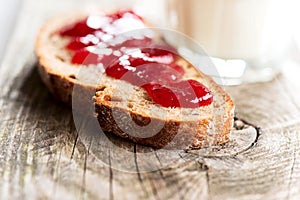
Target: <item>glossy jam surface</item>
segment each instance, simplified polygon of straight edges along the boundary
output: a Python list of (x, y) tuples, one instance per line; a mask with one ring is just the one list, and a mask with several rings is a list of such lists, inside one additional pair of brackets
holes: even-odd
[(82, 20), (63, 28), (59, 33), (63, 37), (68, 37), (70, 40), (65, 48), (71, 51), (73, 55), (71, 61), (74, 64), (81, 64), (86, 65), (102, 63), (105, 68), (105, 72), (108, 76), (126, 81), (141, 88), (145, 89), (154, 102), (164, 107), (174, 107), (195, 108), (208, 105), (212, 103), (213, 99), (211, 92), (202, 84), (194, 80), (183, 80), (184, 70), (175, 62), (179, 58), (176, 49), (162, 41), (155, 40), (153, 34), (148, 31), (127, 32), (129, 27), (135, 29), (146, 28), (142, 18), (131, 11), (121, 11), (116, 13), (108, 15), (100, 15), (90, 16)]

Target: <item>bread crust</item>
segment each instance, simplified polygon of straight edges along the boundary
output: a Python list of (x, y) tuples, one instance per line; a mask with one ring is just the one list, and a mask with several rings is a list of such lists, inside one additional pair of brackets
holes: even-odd
[[(191, 148), (194, 149), (201, 148), (212, 145), (218, 145), (223, 144), (229, 141), (231, 131), (233, 122), (234, 112), (234, 105), (228, 94), (222, 92), (226, 101), (226, 109), (222, 115), (226, 120), (220, 120), (216, 119), (218, 123), (215, 128), (218, 133), (210, 133), (212, 118), (208, 118), (199, 119), (198, 121), (182, 120), (178, 117), (178, 120), (170, 119), (172, 120), (164, 120), (136, 112), (130, 110), (126, 110), (111, 103), (109, 101), (101, 100), (96, 101), (95, 106), (98, 120), (101, 126), (102, 130), (113, 133), (119, 136), (130, 140), (137, 143), (157, 148), (178, 149), (187, 149)], [(143, 119), (149, 119), (150, 117), (152, 121), (160, 121), (164, 123), (163, 127), (155, 136), (145, 138), (142, 136), (146, 133), (142, 132), (140, 137), (131, 136), (132, 134), (121, 129), (117, 124), (128, 124), (128, 122), (133, 121), (137, 124), (142, 124)], [(115, 115), (121, 116), (122, 121), (116, 122), (113, 112), (117, 112)], [(136, 118), (141, 120), (138, 122), (134, 120)], [(147, 121), (146, 123), (143, 125), (147, 125)]]
[[(94, 98), (96, 115), (103, 131), (113, 133), (121, 137), (143, 145), (151, 146), (157, 148), (185, 149), (190, 148), (202, 148), (209, 145), (222, 144), (228, 141), (232, 127), (234, 112), (234, 103), (228, 94), (209, 77), (199, 72), (201, 76), (206, 82), (209, 89), (213, 91), (213, 95), (219, 97), (218, 100), (222, 98), (222, 102), (214, 102), (213, 107), (222, 107), (221, 112), (215, 119), (213, 116), (194, 120), (184, 120), (180, 118), (172, 117), (169, 119), (161, 119), (142, 112), (135, 111), (121, 107), (111, 101), (111, 99), (98, 98), (96, 94)], [(55, 97), (60, 100), (67, 103), (68, 105), (72, 105), (72, 93), (75, 86), (81, 89), (83, 92), (82, 96), (86, 96), (85, 92), (97, 91), (97, 87), (82, 83), (72, 76), (77, 73), (75, 68), (65, 73), (55, 69), (62, 68), (67, 64), (64, 61), (49, 54), (53, 47), (48, 47), (47, 38), (54, 34), (58, 27), (65, 23), (59, 17), (47, 22), (41, 29), (37, 37), (35, 47), (35, 51), (39, 61), (38, 70), (42, 80)], [(147, 124), (149, 120), (164, 124), (160, 131), (156, 135), (149, 137), (137, 137), (121, 129), (118, 124), (122, 123), (125, 124), (129, 121), (133, 121), (142, 126)], [(114, 116), (114, 112), (118, 112), (119, 116), (124, 116), (123, 121), (116, 122)], [(86, 104), (84, 99), (79, 107)], [(213, 122), (214, 130), (211, 127)], [(84, 14), (79, 15), (84, 17)]]

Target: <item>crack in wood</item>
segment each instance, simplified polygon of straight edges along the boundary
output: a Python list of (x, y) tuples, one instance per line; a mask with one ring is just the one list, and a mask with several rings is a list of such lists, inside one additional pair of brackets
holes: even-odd
[[(244, 120), (239, 118), (235, 118), (234, 128), (235, 128), (232, 132), (230, 137), (231, 137), (230, 141), (224, 144), (220, 145), (211, 146), (200, 149), (191, 149), (185, 150), (185, 154), (195, 155), (199, 157), (200, 158), (229, 158), (234, 157), (253, 148), (257, 143), (261, 134), (261, 128)], [(190, 160), (192, 159), (187, 159)]]
[(142, 179), (138, 164), (137, 159), (137, 148), (136, 150), (137, 145), (138, 144), (134, 143), (134, 153), (133, 151), (134, 155), (134, 159), (135, 167), (138, 178), (140, 184), (142, 189), (146, 195), (146, 196), (150, 196), (149, 195), (144, 185), (144, 183)]
[(154, 180), (153, 182), (152, 178), (148, 178), (150, 177), (146, 174), (148, 180), (149, 180), (153, 195), (153, 196), (156, 200), (160, 200), (160, 197), (158, 196), (158, 192), (155, 185)]
[(251, 126), (255, 128), (257, 132), (257, 134), (256, 138), (254, 142), (255, 143), (257, 142), (260, 135), (261, 129), (262, 128), (258, 126), (252, 123), (251, 123), (244, 119), (239, 117), (234, 117), (234, 121), (238, 121), (237, 120), (241, 121), (246, 125)]
[[(163, 165), (156, 151), (154, 151), (154, 154), (160, 165), (161, 168)], [(164, 178), (164, 176), (161, 169), (159, 167), (158, 171), (161, 177)]]
[(113, 192), (113, 172), (111, 162), (111, 152), (109, 148), (109, 199), (112, 200), (114, 199)]
[(84, 198), (86, 193), (86, 177), (87, 165), (87, 161), (89, 154), (92, 143), (92, 141), (91, 139), (87, 149), (86, 150), (84, 159), (83, 172), (82, 181), (81, 196), (82, 194), (81, 198)]
[(261, 129), (262, 131), (261, 127), (260, 127), (249, 122), (241, 118), (237, 118), (235, 117), (234, 119), (235, 121), (238, 120), (242, 121), (245, 125), (251, 126), (255, 128), (256, 132), (256, 136), (255, 140), (251, 143), (251, 146), (238, 153), (238, 154), (243, 152), (247, 151), (255, 146), (257, 143), (261, 134)]
[(72, 150), (70, 160), (73, 160), (76, 146), (78, 141), (78, 133), (76, 133), (76, 134), (73, 147), (72, 146)]
[(206, 170), (206, 178), (207, 192), (207, 196), (210, 197), (211, 196), (210, 187), (210, 179), (209, 170)]

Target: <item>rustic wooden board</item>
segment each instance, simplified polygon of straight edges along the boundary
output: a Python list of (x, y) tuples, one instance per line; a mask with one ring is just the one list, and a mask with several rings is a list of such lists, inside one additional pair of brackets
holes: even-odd
[[(236, 116), (248, 123), (237, 122), (241, 130), (234, 131), (232, 142), (222, 147), (188, 152), (181, 151), (159, 152), (153, 152), (145, 157), (143, 152), (152, 150), (141, 146), (127, 143), (122, 143), (130, 153), (131, 157), (124, 157), (113, 149), (101, 147), (94, 142), (86, 148), (78, 137), (74, 124), (71, 109), (53, 98), (42, 84), (36, 69), (36, 59), (33, 53), (33, 43), (36, 31), (45, 18), (63, 10), (73, 9), (81, 6), (69, 0), (63, 1), (42, 1), (28, 0), (24, 3), (16, 29), (6, 53), (0, 69), (0, 103), (1, 107), (0, 114), (0, 199), (296, 199), (300, 198), (300, 156), (299, 151), (300, 135), (300, 85), (294, 85), (289, 82), (289, 78), (282, 75), (269, 83), (245, 85), (228, 88), (237, 105)], [(116, 169), (120, 164), (118, 160), (129, 162), (131, 173)], [(151, 172), (142, 172), (150, 166), (159, 169)], [(174, 159), (167, 166), (165, 161), (169, 158)], [(253, 127), (260, 127), (259, 136)], [(92, 5), (93, 1), (87, 1), (87, 5)]]

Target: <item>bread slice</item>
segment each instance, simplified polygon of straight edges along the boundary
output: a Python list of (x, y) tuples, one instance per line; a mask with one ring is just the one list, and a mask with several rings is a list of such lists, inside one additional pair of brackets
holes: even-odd
[(74, 99), (73, 89), (77, 87), (76, 98), (78, 100), (75, 106), (81, 108), (90, 102), (93, 103), (94, 112), (100, 124), (103, 131), (116, 134), (121, 137), (143, 145), (151, 146), (157, 148), (174, 148), (178, 149), (197, 148), (201, 148), (209, 145), (222, 144), (228, 141), (233, 122), (234, 109), (234, 105), (229, 95), (208, 76), (194, 68), (190, 63), (183, 59), (180, 59), (176, 62), (181, 65), (185, 72), (184, 78), (196, 80), (206, 86), (211, 92), (214, 99), (212, 104), (207, 106), (196, 108), (170, 108), (163, 107), (153, 102), (145, 90), (141, 88), (124, 81), (112, 78), (99, 71), (95, 70), (95, 66), (74, 65), (70, 62), (71, 58), (71, 54), (64, 47), (68, 40), (58, 35), (57, 31), (69, 24), (74, 23), (88, 14), (77, 14), (65, 16), (60, 16), (45, 23), (40, 30), (37, 36), (35, 50), (37, 56), (40, 64), (38, 68), (42, 80), (52, 93), (59, 99), (70, 105), (72, 104), (72, 94)]

